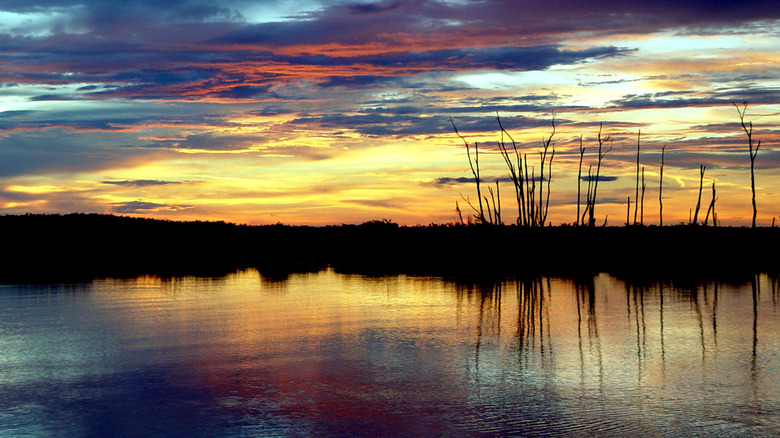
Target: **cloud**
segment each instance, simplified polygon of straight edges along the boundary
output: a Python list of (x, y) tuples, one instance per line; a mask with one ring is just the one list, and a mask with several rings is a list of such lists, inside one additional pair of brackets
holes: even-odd
[(191, 206), (162, 204), (152, 202), (138, 201), (129, 201), (131, 202), (114, 203), (111, 209), (112, 212), (120, 214), (140, 214), (157, 212), (162, 211), (178, 211), (192, 208)]
[(318, 86), (326, 88), (331, 87), (347, 87), (352, 89), (374, 87), (378, 85), (385, 86), (400, 82), (399, 78), (376, 75), (350, 75), (348, 76), (330, 76), (327, 80), (318, 83)]
[(168, 139), (154, 140), (146, 147), (211, 151), (232, 151), (245, 150), (264, 141), (266, 137), (252, 134), (243, 135), (241, 134), (227, 134), (211, 132), (204, 132), (206, 133), (192, 134), (180, 139)]
[(390, 1), (392, 2), (370, 3), (359, 3), (348, 5), (349, 10), (355, 14), (370, 14), (374, 15), (380, 13), (394, 10), (402, 6), (402, 2), (398, 1)]
[(752, 104), (773, 104), (780, 101), (780, 88), (768, 88), (762, 87), (757, 89), (726, 89), (702, 92), (697, 90), (667, 91), (654, 93), (636, 94), (627, 94), (619, 99), (613, 100), (609, 104), (616, 108), (635, 109), (670, 108), (685, 108), (701, 106), (720, 106), (725, 107), (730, 106), (734, 103), (740, 103), (747, 100)]
[(223, 91), (222, 90), (211, 94), (218, 97), (233, 99), (250, 99), (267, 95), (270, 89), (270, 85), (257, 86), (247, 85), (242, 85), (240, 86), (236, 86)]
[(584, 1), (555, 0), (529, 3), (508, 2), (504, 0), (488, 0), (476, 2), (449, 2), (430, 0), (407, 0), (365, 3), (335, 4), (305, 15), (302, 19), (242, 26), (218, 38), (223, 43), (276, 47), (293, 46), (329, 46), (336, 44), (356, 46), (380, 43), (387, 47), (403, 45), (414, 35), (416, 44), (434, 45), (446, 40), (455, 45), (490, 46), (500, 42), (524, 38), (529, 41), (553, 41), (562, 35), (580, 32), (604, 33), (647, 32), (685, 26), (706, 27), (764, 19), (780, 18), (780, 6), (770, 0), (761, 0), (735, 3), (726, 1), (709, 2), (702, 0), (682, 2), (670, 0), (625, 2), (616, 0)]
[(36, 175), (90, 171), (125, 167), (149, 154), (130, 149), (105, 147), (97, 148), (90, 146), (92, 142), (100, 143), (107, 140), (98, 133), (78, 133), (45, 132), (34, 135), (25, 135), (18, 133), (0, 139), (0, 152), (4, 158), (0, 162), (0, 178), (30, 174)]
[[(376, 108), (366, 109), (357, 114), (347, 114), (325, 113), (297, 118), (287, 122), (292, 125), (312, 126), (332, 130), (349, 130), (363, 135), (376, 137), (387, 136), (398, 137), (420, 135), (434, 135), (454, 132), (449, 116), (441, 113), (449, 110), (449, 108), (433, 108), (417, 109), (411, 105), (394, 108)], [(495, 109), (490, 107), (473, 108), (474, 112), (488, 112), (490, 115), (462, 115), (454, 119), (459, 132), (466, 134), (474, 132), (498, 132), (498, 124), (495, 117)], [(551, 120), (539, 119), (518, 115), (516, 116), (501, 116), (502, 123), (507, 130), (512, 131), (533, 128), (549, 128)], [(496, 142), (490, 142), (486, 147), (494, 147)], [(557, 123), (565, 123), (566, 119), (559, 119)], [(436, 115), (424, 114), (429, 112), (440, 113)]]
[(63, 130), (71, 132), (94, 132), (98, 131), (113, 132), (123, 131), (129, 126), (161, 120), (159, 115), (144, 115), (122, 110), (109, 104), (97, 109), (65, 110), (61, 111), (55, 110), (42, 110), (10, 111), (0, 112), (0, 131), (11, 132), (34, 132), (48, 130)]
[(295, 110), (287, 108), (283, 106), (279, 105), (267, 105), (260, 109), (248, 111), (248, 114), (255, 116), (261, 117), (276, 116), (286, 114), (290, 114), (296, 112)]
[(139, 187), (147, 187), (167, 185), (174, 184), (180, 184), (180, 182), (173, 181), (153, 180), (119, 180), (115, 181), (107, 180), (101, 183), (105, 184), (122, 186)]
[[(622, 56), (632, 53), (634, 49), (614, 46), (594, 47), (577, 50), (572, 50), (556, 44), (529, 46), (510, 46), (471, 48), (445, 48), (428, 50), (380, 51), (368, 54), (352, 55), (308, 53), (288, 55), (269, 52), (251, 54), (249, 60), (260, 65), (281, 63), (292, 66), (308, 66), (314, 68), (328, 68), (343, 67), (345, 74), (340, 76), (330, 75), (326, 81), (322, 82), (320, 86), (345, 86), (350, 85), (363, 86), (394, 82), (398, 79), (391, 76), (420, 74), (430, 71), (453, 71), (487, 69), (520, 71), (543, 70), (555, 65), (573, 64), (588, 60)], [(296, 74), (305, 77), (307, 72), (301, 71)], [(365, 74), (368, 72), (380, 72), (384, 74)], [(354, 74), (355, 67), (359, 68), (360, 73)]]
[[(474, 184), (476, 180), (472, 177), (438, 177), (433, 182), (433, 186), (452, 186), (466, 184)], [(486, 177), (480, 178), (481, 184), (494, 184), (495, 182), (504, 183), (514, 183), (510, 176), (502, 176), (500, 177)], [(538, 182), (540, 181), (547, 181), (546, 177), (541, 178), (538, 176), (528, 179)], [(605, 177), (600, 177), (600, 180), (604, 180)]]
[(434, 182), (435, 185), (451, 185), (470, 184), (475, 182), (475, 179), (472, 177), (459, 177), (455, 178), (451, 177), (439, 177)]
[(421, 113), (425, 111), (423, 108), (411, 105), (401, 105), (397, 106), (383, 107), (367, 108), (362, 110), (361, 112), (366, 113), (390, 114), (399, 115), (404, 115), (417, 114)]
[(354, 199), (348, 200), (341, 201), (345, 203), (358, 205), (368, 207), (375, 207), (388, 209), (403, 210), (402, 206), (392, 201), (388, 200), (381, 200), (373, 199), (369, 200), (363, 199)]
[(596, 175), (592, 175), (590, 176), (582, 176), (581, 179), (583, 181), (596, 181), (598, 178), (598, 181), (603, 182), (610, 182), (615, 181), (619, 179), (619, 177), (615, 176), (613, 176), (599, 175), (597, 179)]
[(299, 80), (316, 80), (321, 87), (365, 87), (390, 86), (400, 77), (433, 72), (487, 69), (511, 71), (529, 71), (633, 54), (636, 49), (609, 45), (571, 48), (563, 43), (576, 31), (600, 35), (611, 32), (663, 30), (680, 26), (707, 26), (750, 20), (780, 18), (780, 7), (769, 1), (723, 2), (620, 2), (614, 0), (561, 2), (550, 1), (519, 5), (496, 0), (459, 3), (429, 0), (352, 3), (323, 3), (282, 21), (251, 23), (246, 20), (247, 5), (228, 1), (199, 4), (189, 2), (111, 1), (84, 1), (77, 7), (64, 0), (40, 0), (29, 2), (4, 2), (0, 10), (31, 17), (38, 11), (53, 10), (62, 11), (60, 19), (46, 23), (51, 27), (39, 37), (20, 38), (0, 35), (0, 52), (14, 55), (4, 59), (5, 70), (0, 76), (0, 82), (81, 85), (68, 93), (40, 93), (31, 100), (73, 100), (117, 97), (137, 99), (237, 99), (280, 98), (271, 92), (272, 86)]
[(290, 121), (289, 124), (298, 125), (316, 126), (333, 130), (351, 130), (361, 134), (372, 136), (398, 136), (435, 134), (450, 131), (451, 127), (447, 118), (443, 116), (423, 117), (411, 114), (388, 115), (371, 112), (367, 114), (350, 115), (334, 114), (327, 114), (297, 118)]
[(258, 150), (256, 154), (263, 156), (287, 158), (296, 158), (311, 161), (318, 161), (332, 158), (337, 152), (330, 148), (316, 147), (301, 145), (287, 145), (281, 146), (276, 145), (272, 146), (266, 146)]

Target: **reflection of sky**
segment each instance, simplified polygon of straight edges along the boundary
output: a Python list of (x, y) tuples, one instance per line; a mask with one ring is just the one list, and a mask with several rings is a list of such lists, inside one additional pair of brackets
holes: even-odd
[[(483, 174), (489, 180), (506, 174), (502, 160), (495, 154), (496, 110), (529, 157), (534, 157), (555, 109), (558, 126), (550, 215), (553, 223), (571, 222), (575, 211), (578, 137), (586, 139), (586, 164), (591, 161), (599, 121), (615, 142), (603, 171), (618, 180), (598, 187), (603, 197), (600, 211), (614, 224), (622, 221), (626, 196), (633, 196), (635, 135), (641, 129), (649, 199), (656, 203), (660, 146), (667, 145), (664, 213), (667, 224), (685, 220), (697, 197), (699, 164), (707, 165), (706, 179), (718, 182), (718, 217), (726, 224), (744, 224), (751, 215), (747, 155), (733, 102), (749, 101), (748, 117), (763, 145), (757, 161), (759, 220), (768, 225), (777, 214), (776, 184), (777, 42), (777, 5), (761, 1), (747, 5), (703, 2), (574, 2), (525, 5), (503, 2), (421, 1), (323, 2), (319, 1), (215, 2), (86, 1), (78, 5), (59, 0), (43, 2), (9, 1), (0, 6), (0, 49), (4, 67), (0, 75), (0, 213), (51, 212), (107, 212), (179, 219), (213, 219), (252, 223), (338, 224), (385, 218), (412, 224), (455, 220), (454, 202), (474, 189), (468, 184), (439, 184), (470, 175), (462, 144), (453, 135), (448, 116), (452, 116), (466, 137), (483, 145)], [(658, 222), (656, 204), (646, 205), (646, 222)]]
[(693, 433), (776, 434), (780, 429), (776, 420), (779, 362), (777, 291), (772, 291), (768, 279), (762, 277), (755, 314), (750, 284), (734, 286), (726, 284), (633, 286), (604, 275), (583, 284), (557, 278), (542, 282), (473, 287), (412, 277), (365, 278), (327, 272), (292, 276), (285, 280), (264, 281), (254, 271), (217, 279), (102, 281), (76, 288), (3, 288), (0, 340), (4, 353), (0, 361), (0, 430), (48, 432), (54, 430), (88, 436), (188, 435), (227, 436), (284, 434), (330, 436), (381, 434), (491, 433), (555, 431), (567, 434), (689, 434)]

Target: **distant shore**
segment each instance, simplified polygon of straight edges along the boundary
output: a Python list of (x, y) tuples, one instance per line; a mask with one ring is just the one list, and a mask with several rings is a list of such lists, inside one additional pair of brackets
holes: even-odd
[(469, 278), (606, 273), (652, 278), (687, 276), (701, 278), (750, 275), (756, 273), (780, 273), (780, 228), (754, 228), (685, 226), (601, 227), (589, 228), (565, 226), (538, 228), (507, 226), (458, 226), (452, 225), (400, 226), (391, 222), (375, 221), (362, 224), (319, 227), (276, 225), (254, 226), (215, 222), (183, 222), (94, 214), (0, 216), (0, 228), (5, 236), (7, 259), (0, 269), (0, 282), (21, 282), (77, 281), (100, 277), (130, 277), (147, 274), (165, 276), (196, 275), (221, 275), (241, 269), (256, 268), (263, 274), (284, 276), (292, 272), (315, 271), (328, 267), (345, 272), (375, 275), (404, 274)]

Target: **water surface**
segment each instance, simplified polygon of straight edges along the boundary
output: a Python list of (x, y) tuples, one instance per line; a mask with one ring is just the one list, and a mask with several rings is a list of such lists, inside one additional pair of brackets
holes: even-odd
[(622, 436), (780, 436), (780, 297), (773, 278), (763, 276), (740, 284), (654, 282), (637, 285), (605, 275), (577, 279), (547, 278), (468, 285), (438, 279), (400, 276), (374, 278), (324, 271), (271, 280), (252, 270), (220, 278), (207, 278), (100, 280), (84, 284), (0, 286), (0, 436), (416, 436), (599, 435)]

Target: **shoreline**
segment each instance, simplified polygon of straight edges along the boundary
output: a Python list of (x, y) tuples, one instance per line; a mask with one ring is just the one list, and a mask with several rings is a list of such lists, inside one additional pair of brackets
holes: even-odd
[(0, 269), (0, 282), (53, 282), (104, 277), (215, 275), (253, 267), (275, 277), (297, 272), (315, 271), (329, 267), (342, 272), (375, 275), (408, 274), (477, 279), (542, 275), (570, 276), (605, 273), (643, 278), (688, 277), (694, 278), (737, 277), (760, 273), (780, 274), (780, 257), (776, 249), (780, 243), (780, 228), (710, 227), (680, 225), (582, 228), (570, 226), (545, 227), (433, 225), (402, 226), (389, 222), (372, 221), (363, 224), (318, 227), (280, 225), (249, 226), (218, 222), (178, 222), (154, 219), (91, 214), (0, 216), (0, 227), (6, 237), (9, 259)]

